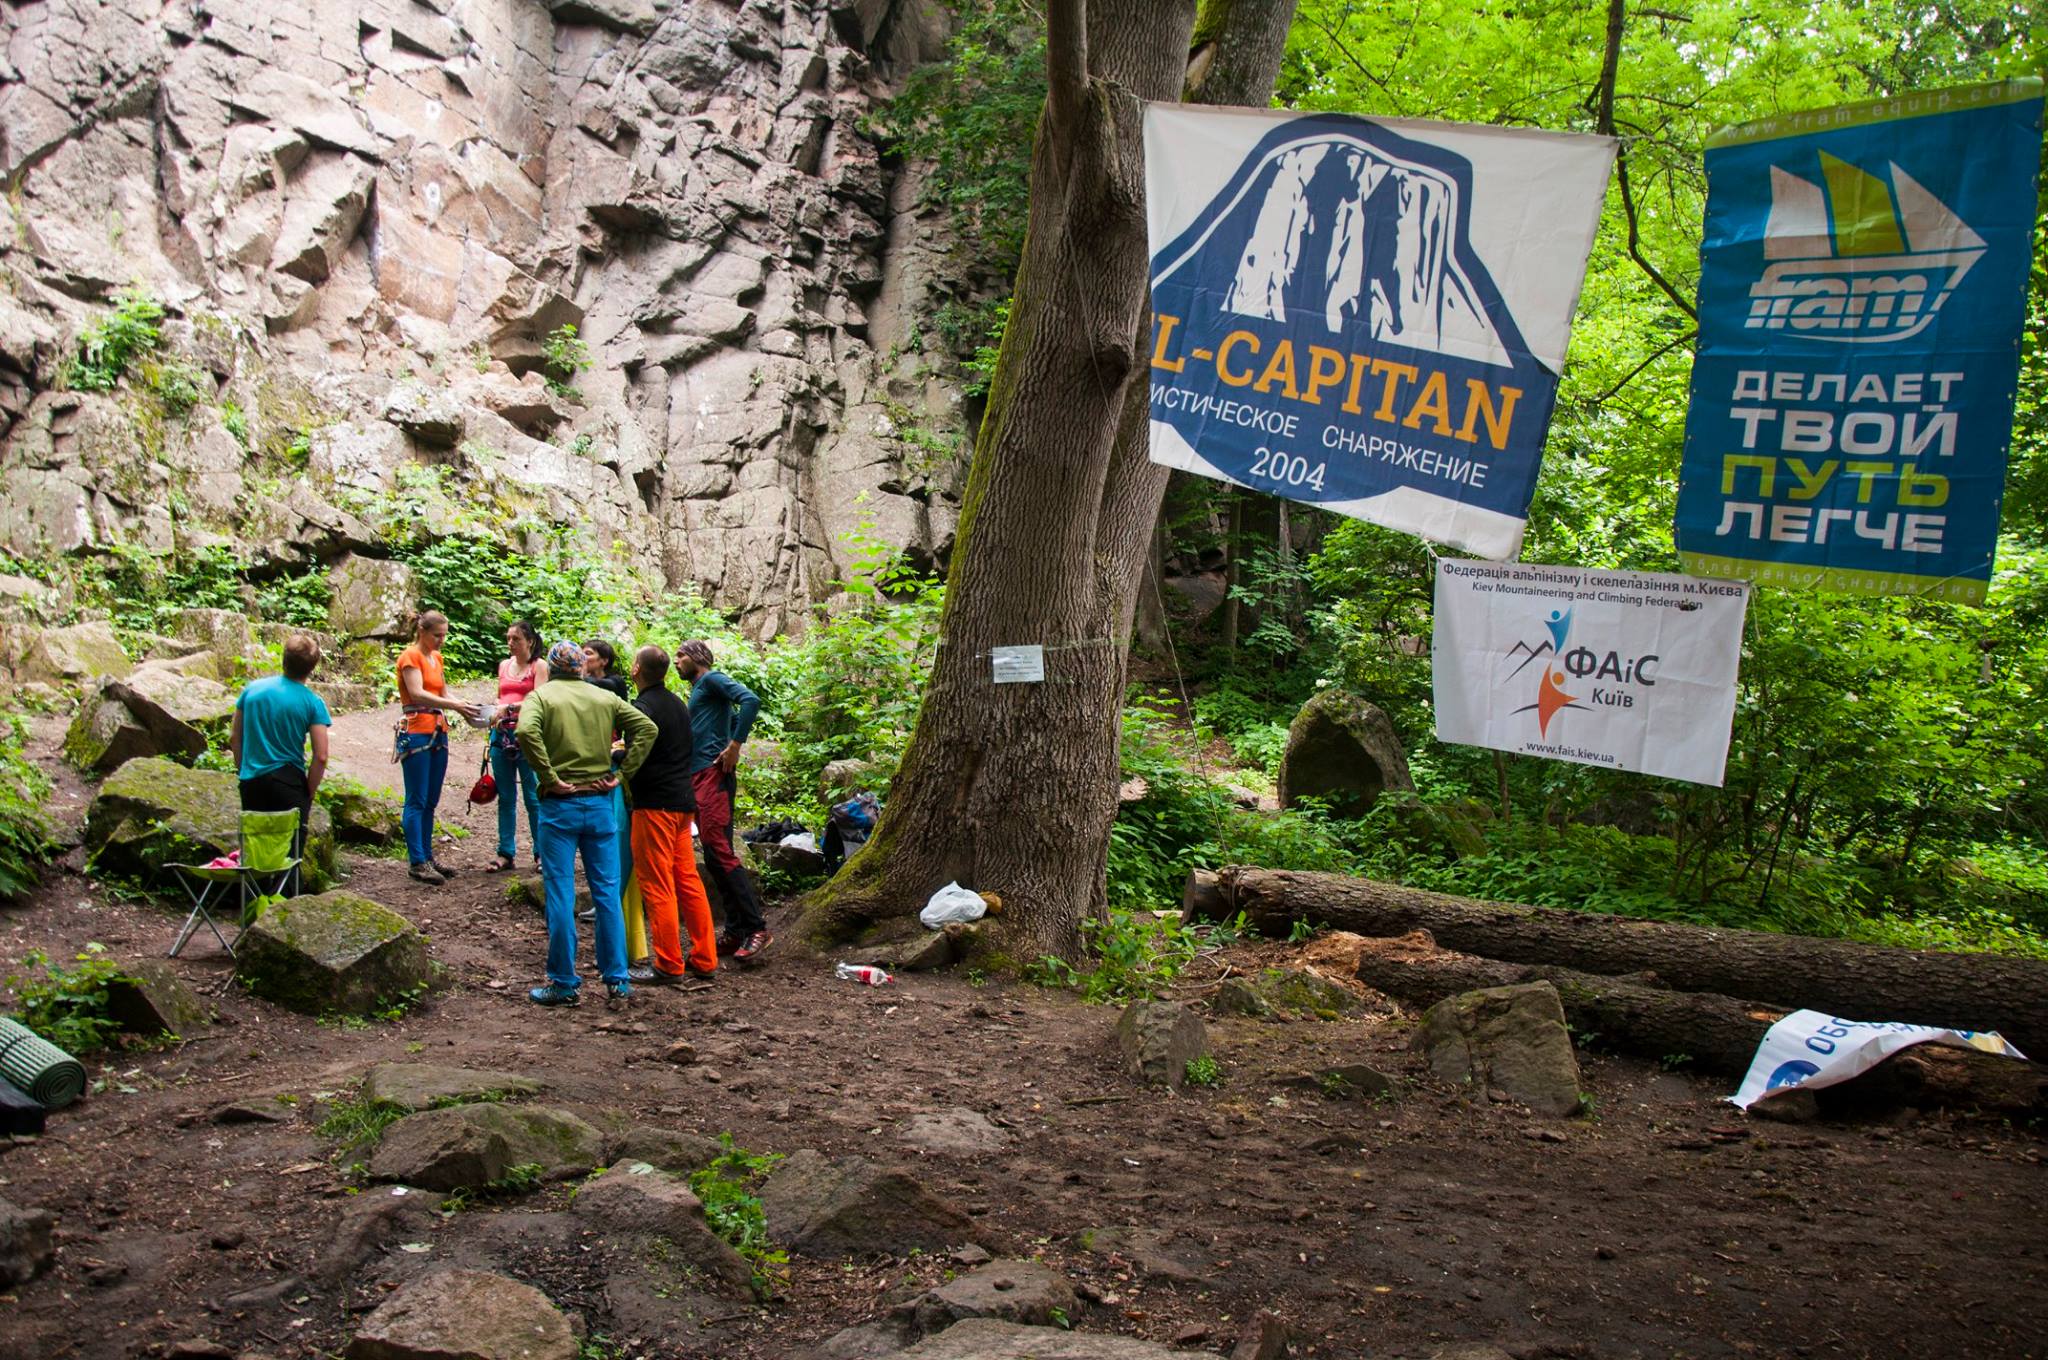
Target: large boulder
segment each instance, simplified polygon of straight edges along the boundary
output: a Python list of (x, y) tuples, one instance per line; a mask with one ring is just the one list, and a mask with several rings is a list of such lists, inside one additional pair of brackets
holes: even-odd
[(413, 635), (412, 622), (416, 612), (417, 584), (413, 571), (406, 563), (347, 554), (329, 568), (330, 603), (328, 616), (331, 629), (346, 638), (365, 638), (382, 641), (406, 641)]
[(577, 1360), (581, 1350), (567, 1319), (540, 1291), (507, 1277), (485, 1272), (453, 1270), (427, 1276), (402, 1287), (366, 1317), (345, 1352), (347, 1360)]
[(307, 1014), (372, 1014), (417, 993), (432, 980), (432, 967), (423, 938), (410, 922), (387, 907), (354, 893), (334, 891), (272, 903), (244, 933), (237, 947), (236, 975), (253, 994)]
[(63, 628), (49, 629), (24, 642), (17, 669), (21, 680), (65, 684), (107, 676), (125, 676), (134, 666), (109, 622), (91, 621)]
[(358, 1095), (365, 1103), (389, 1105), (415, 1111), (440, 1106), (537, 1094), (544, 1084), (532, 1078), (499, 1071), (472, 1069), (429, 1063), (381, 1063), (368, 1070)]
[(1581, 1104), (1580, 1075), (1559, 995), (1550, 981), (1476, 990), (1443, 999), (1425, 1013), (1412, 1042), (1437, 1077), (1500, 1093), (1547, 1116), (1576, 1113)]
[(1339, 816), (1361, 816), (1385, 791), (1413, 791), (1414, 784), (1403, 749), (1386, 714), (1376, 706), (1340, 689), (1323, 689), (1300, 710), (1290, 727), (1278, 778), (1278, 799), (1283, 809), (1306, 797), (1322, 800)]
[(973, 1223), (958, 1205), (933, 1193), (910, 1171), (883, 1167), (857, 1156), (831, 1160), (813, 1150), (802, 1150), (788, 1157), (759, 1193), (771, 1239), (788, 1250), (813, 1257), (881, 1254), (904, 1255), (912, 1250), (937, 1251), (967, 1242), (974, 1233)]
[(145, 1035), (191, 1035), (212, 1020), (212, 1008), (193, 993), (163, 959), (124, 960), (120, 966), (121, 976), (107, 985), (107, 1012), (123, 1031)]
[(421, 1111), (397, 1120), (384, 1131), (368, 1168), (372, 1179), (443, 1191), (481, 1188), (503, 1179), (512, 1167), (539, 1165), (549, 1177), (560, 1178), (587, 1173), (603, 1162), (606, 1141), (599, 1130), (573, 1113), (545, 1107), (478, 1103)]
[(629, 1233), (666, 1239), (675, 1254), (736, 1295), (751, 1290), (753, 1270), (737, 1252), (711, 1229), (702, 1205), (685, 1179), (642, 1160), (618, 1163), (605, 1174), (578, 1187), (573, 1204), (574, 1213), (610, 1234)]
[(263, 654), (257, 643), (251, 622), (245, 614), (230, 610), (210, 608), (186, 608), (176, 612), (165, 627), (171, 637), (185, 643), (196, 644), (195, 650), (211, 651), (224, 658), (242, 658)]
[[(177, 890), (163, 879), (163, 866), (172, 862), (204, 863), (239, 847), (239, 784), (231, 773), (191, 769), (163, 757), (128, 760), (102, 783), (88, 811), (83, 840), (93, 872), (131, 878), (174, 897)], [(332, 879), (336, 857), (331, 822), (325, 808), (314, 806), (308, 828), (302, 886), (316, 889)]]
[(0, 1289), (9, 1289), (32, 1279), (48, 1268), (54, 1256), (53, 1235), (56, 1219), (47, 1210), (24, 1208), (0, 1197)]
[(1206, 1031), (1199, 1017), (1186, 1007), (1176, 1003), (1141, 999), (1128, 1005), (1116, 1024), (1116, 1037), (1126, 1074), (1146, 1083), (1177, 1088), (1183, 1084), (1187, 1062), (1208, 1052)]
[(403, 839), (403, 801), (390, 794), (372, 790), (348, 780), (330, 780), (323, 782), (320, 798), (332, 817), (336, 840), (342, 844), (363, 845), (381, 849), (400, 844)]
[(150, 663), (121, 678), (103, 677), (95, 694), (82, 705), (65, 737), (65, 757), (80, 768), (105, 774), (131, 759), (154, 755), (195, 758), (207, 751), (211, 736), (224, 733), (234, 714), (234, 695), (215, 680), (174, 663)]

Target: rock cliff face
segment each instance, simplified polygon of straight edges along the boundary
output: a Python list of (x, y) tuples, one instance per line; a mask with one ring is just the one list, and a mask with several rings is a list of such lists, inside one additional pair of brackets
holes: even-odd
[[(949, 268), (908, 176), (885, 168), (860, 122), (896, 79), (942, 50), (944, 11), (918, 0), (7, 0), (0, 64), (0, 494), (0, 549), (20, 555), (232, 541), (280, 570), (383, 549), (390, 523), (412, 516), (444, 529), (483, 506), (523, 529), (563, 522), (671, 585), (691, 581), (763, 635), (791, 626), (832, 579), (841, 536), (859, 526), (932, 561), (948, 549), (963, 468), (903, 436), (961, 425), (959, 393), (901, 358)], [(112, 392), (69, 390), (63, 374), (77, 337), (131, 287), (163, 303), (165, 347)], [(544, 337), (573, 322), (593, 359), (568, 398), (545, 385)]]

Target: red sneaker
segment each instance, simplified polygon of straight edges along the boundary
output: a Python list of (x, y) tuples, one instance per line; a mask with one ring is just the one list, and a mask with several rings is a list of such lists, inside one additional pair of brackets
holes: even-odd
[(750, 962), (754, 960), (772, 944), (773, 936), (766, 930), (752, 932), (732, 953), (732, 957), (742, 962)]

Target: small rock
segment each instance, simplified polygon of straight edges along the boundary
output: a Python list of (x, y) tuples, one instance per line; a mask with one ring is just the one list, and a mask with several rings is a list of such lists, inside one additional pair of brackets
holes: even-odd
[(1371, 1100), (1394, 1094), (1396, 1087), (1395, 1079), (1366, 1064), (1352, 1063), (1327, 1067), (1296, 1079), (1296, 1084), (1310, 1086), (1332, 1100)]
[(1026, 1326), (988, 1318), (966, 1320), (899, 1353), (890, 1360), (1188, 1360), (1187, 1353), (1162, 1344), (1113, 1335), (1069, 1331), (1061, 1328)]
[(216, 1250), (231, 1250), (243, 1244), (246, 1239), (246, 1233), (236, 1229), (228, 1229), (215, 1232), (209, 1238), (209, 1245)]
[(927, 1336), (968, 1318), (987, 1317), (1036, 1326), (1051, 1325), (1078, 1307), (1072, 1288), (1062, 1276), (1036, 1261), (992, 1261), (921, 1295), (908, 1306), (918, 1330)]
[(1809, 1123), (1820, 1119), (1820, 1109), (1816, 1092), (1801, 1088), (1781, 1088), (1747, 1107), (1748, 1116), (1774, 1122), (1793, 1123)]
[(954, 1249), (948, 1256), (954, 1263), (962, 1266), (971, 1267), (987, 1263), (993, 1258), (987, 1250), (976, 1244), (969, 1244)]
[(1552, 983), (1543, 982), (1483, 989), (1448, 997), (1427, 1010), (1416, 1033), (1412, 1046), (1425, 1055), (1436, 1077), (1499, 1092), (1541, 1114), (1556, 1116), (1574, 1113), (1581, 1107), (1580, 1076), (1558, 993)]
[(1191, 1347), (1207, 1340), (1209, 1336), (1209, 1328), (1198, 1324), (1192, 1324), (1180, 1328), (1175, 1334), (1174, 1345), (1181, 1347)]
[(540, 1291), (500, 1275), (466, 1270), (453, 1270), (421, 1278), (401, 1288), (365, 1319), (345, 1352), (348, 1360), (576, 1360), (580, 1348), (566, 1318)]
[(650, 1125), (632, 1125), (615, 1138), (608, 1149), (607, 1162), (612, 1165), (633, 1162), (643, 1162), (664, 1171), (687, 1174), (707, 1166), (721, 1154), (722, 1149), (716, 1140), (698, 1133), (672, 1130)]
[(198, 998), (161, 959), (125, 960), (120, 965), (122, 977), (107, 986), (107, 1011), (124, 1031), (148, 1036), (190, 1034), (205, 1026), (213, 1015), (210, 1007)]
[(192, 1338), (173, 1343), (164, 1353), (168, 1360), (237, 1360), (238, 1352), (233, 1347), (208, 1339)]
[(0, 1197), (0, 1289), (6, 1289), (31, 1280), (48, 1268), (54, 1256), (53, 1233), (57, 1219), (45, 1210), (22, 1207)]
[(1524, 1136), (1534, 1141), (1556, 1144), (1565, 1144), (1568, 1140), (1566, 1135), (1554, 1129), (1542, 1128), (1530, 1128), (1523, 1131)]
[(613, 1166), (607, 1173), (578, 1187), (572, 1211), (612, 1233), (628, 1232), (665, 1239), (679, 1259), (724, 1285), (734, 1297), (749, 1294), (752, 1275), (750, 1266), (708, 1226), (702, 1205), (684, 1179), (644, 1162), (630, 1161)]
[(900, 1142), (926, 1153), (970, 1158), (1006, 1147), (1010, 1141), (1010, 1137), (979, 1112), (961, 1107), (914, 1115), (899, 1138)]
[(383, 1063), (368, 1070), (359, 1093), (363, 1101), (396, 1106), (408, 1110), (421, 1110), (445, 1103), (457, 1103), (537, 1094), (545, 1084), (533, 1078), (505, 1072), (426, 1063)]
[(499, 1104), (473, 1104), (416, 1112), (387, 1127), (369, 1163), (371, 1179), (441, 1190), (478, 1189), (501, 1179), (512, 1166), (538, 1164), (552, 1177), (583, 1174), (598, 1165), (605, 1151), (603, 1135), (591, 1125), (569, 1112), (540, 1107), (518, 1107)]
[(1241, 1334), (1230, 1354), (1230, 1360), (1284, 1360), (1290, 1339), (1289, 1328), (1275, 1313), (1263, 1311), (1256, 1315)]
[(1362, 997), (1343, 986), (1309, 971), (1269, 967), (1255, 975), (1229, 979), (1219, 988), (1213, 1003), (1219, 1011), (1259, 1018), (1286, 1016), (1334, 1020), (1363, 1008)]
[(89, 1285), (100, 1288), (110, 1287), (126, 1278), (129, 1273), (129, 1266), (123, 1262), (103, 1262), (89, 1268), (86, 1272), (86, 1279)]
[(1126, 1074), (1148, 1083), (1177, 1088), (1183, 1083), (1187, 1062), (1208, 1052), (1206, 1032), (1200, 1018), (1187, 1008), (1176, 1003), (1141, 1000), (1129, 1004), (1117, 1023), (1116, 1034)]
[(759, 1192), (771, 1239), (793, 1252), (823, 1257), (946, 1250), (974, 1235), (972, 1222), (958, 1205), (930, 1191), (913, 1172), (879, 1166), (859, 1156), (831, 1160), (812, 1150), (803, 1150), (789, 1156)]
[(1172, 1283), (1202, 1283), (1212, 1274), (1202, 1264), (1189, 1260), (1169, 1247), (1169, 1234), (1158, 1230), (1132, 1226), (1096, 1228), (1081, 1234), (1078, 1240), (1082, 1248), (1095, 1254), (1119, 1256), (1147, 1275)]
[(668, 1061), (678, 1066), (688, 1066), (698, 1061), (698, 1052), (694, 1044), (685, 1039), (678, 1039), (664, 1050), (662, 1056)]

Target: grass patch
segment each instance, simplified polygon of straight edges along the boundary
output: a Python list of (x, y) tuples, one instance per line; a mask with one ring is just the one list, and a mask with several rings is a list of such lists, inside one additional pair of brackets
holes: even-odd
[(782, 1159), (780, 1154), (757, 1154), (738, 1147), (729, 1132), (720, 1134), (721, 1155), (689, 1178), (690, 1187), (702, 1203), (710, 1226), (745, 1259), (753, 1272), (752, 1285), (758, 1299), (768, 1300), (788, 1261), (787, 1252), (775, 1248), (768, 1237), (765, 1216), (754, 1187)]
[(106, 1046), (121, 1028), (110, 1012), (108, 988), (127, 978), (98, 943), (88, 943), (71, 966), (50, 963), (42, 950), (33, 951), (23, 959), (26, 967), (43, 969), (40, 975), (10, 975), (6, 984), (16, 997), (15, 1019), (41, 1037), (72, 1055), (92, 1052)]

